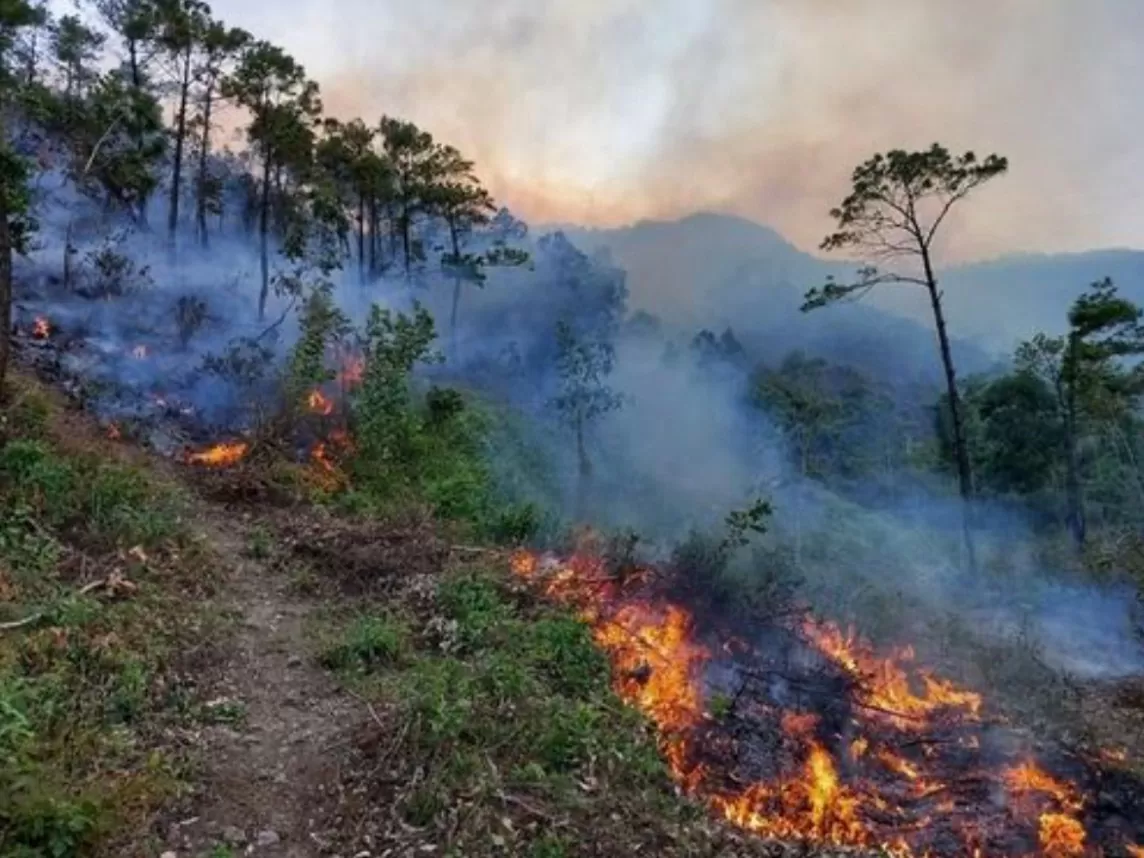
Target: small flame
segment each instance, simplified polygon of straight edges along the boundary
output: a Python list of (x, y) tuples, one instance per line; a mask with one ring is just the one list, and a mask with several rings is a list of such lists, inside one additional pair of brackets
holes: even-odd
[(361, 384), (363, 380), (365, 364), (362, 356), (346, 352), (342, 357), (341, 366), (337, 376), (338, 383), (344, 389), (350, 389)]
[[(783, 767), (774, 778), (745, 783), (719, 769), (719, 757), (707, 760), (703, 743), (713, 723), (704, 704), (707, 666), (729, 648), (700, 639), (690, 612), (653, 591), (631, 588), (632, 580), (647, 582), (652, 570), (617, 579), (598, 556), (578, 553), (562, 561), (521, 550), (510, 557), (513, 573), (576, 610), (612, 663), (614, 689), (623, 700), (641, 710), (658, 729), (660, 749), (677, 786), (735, 826), (769, 839), (811, 841), (842, 846), (877, 847), (897, 858), (927, 858), (939, 854), (992, 855), (981, 843), (992, 833), (960, 817), (963, 811), (940, 776), (941, 758), (934, 742), (916, 740), (919, 730), (940, 726), (981, 727), (982, 697), (918, 666), (910, 648), (895, 649), (888, 657), (867, 642), (828, 623), (806, 618), (801, 628), (806, 643), (853, 680), (848, 691), (855, 703), (851, 727), (879, 731), (872, 736), (855, 734), (833, 751), (831, 743), (843, 738), (816, 713), (804, 709), (770, 710), (768, 717), (781, 716), (781, 751), (797, 768)], [(1074, 858), (1086, 854), (1086, 832), (1079, 818), (1085, 802), (1079, 788), (1053, 777), (1030, 760), (997, 772), (1013, 797), (1009, 819), (1030, 836), (1039, 838), (1044, 858)], [(938, 819), (963, 839), (962, 852), (934, 852), (926, 847), (926, 832)], [(980, 748), (976, 735), (961, 735), (956, 740), (962, 748)], [(1144, 848), (1125, 846), (1132, 858), (1144, 858)], [(908, 740), (895, 749), (893, 735)], [(724, 749), (719, 736), (712, 747)]]
[(200, 464), (210, 467), (224, 467), (235, 464), (245, 456), (249, 445), (244, 442), (235, 442), (217, 444), (204, 451), (188, 454), (186, 459), (189, 463)]
[(862, 683), (867, 704), (877, 710), (882, 710), (900, 729), (923, 728), (927, 718), (945, 709), (964, 710), (963, 716), (974, 721), (978, 716), (982, 702), (980, 694), (957, 688), (953, 683), (923, 671), (917, 671), (924, 687), (924, 694), (915, 694), (911, 687), (910, 676), (901, 665), (913, 661), (915, 653), (909, 648), (899, 649), (886, 658), (878, 657), (869, 646), (858, 641), (853, 631), (845, 633), (832, 624), (806, 619), (802, 630), (820, 650)]
[(328, 444), (324, 441), (319, 441), (311, 448), (310, 459), (314, 467), (309, 469), (309, 477), (315, 485), (324, 490), (332, 492), (347, 484), (348, 480), (345, 474), (330, 456)]
[(1144, 846), (1132, 844), (1126, 844), (1125, 846), (1126, 850), (1131, 857), (1132, 858), (1144, 858)]
[(1062, 808), (1072, 811), (1077, 811), (1084, 805), (1072, 787), (1059, 781), (1039, 768), (1033, 761), (1029, 760), (1006, 772), (1006, 782), (1012, 792), (1021, 793), (1035, 792), (1048, 795), (1058, 802)]
[(1051, 858), (1067, 858), (1084, 855), (1085, 830), (1079, 822), (1069, 816), (1061, 814), (1045, 813), (1040, 818), (1039, 837), (1041, 846), (1045, 854)]
[(1102, 748), (1099, 753), (1100, 757), (1105, 761), (1111, 763), (1124, 763), (1127, 759), (1127, 751), (1122, 748), (1110, 748)]
[(332, 414), (334, 407), (333, 402), (322, 394), (320, 390), (315, 389), (308, 394), (307, 407), (313, 413), (325, 416)]
[(50, 336), (52, 331), (50, 323), (46, 317), (38, 316), (34, 321), (32, 335), (37, 339), (46, 339)]
[(149, 348), (145, 345), (137, 345), (132, 350), (132, 356), (137, 359), (146, 359), (149, 355)]

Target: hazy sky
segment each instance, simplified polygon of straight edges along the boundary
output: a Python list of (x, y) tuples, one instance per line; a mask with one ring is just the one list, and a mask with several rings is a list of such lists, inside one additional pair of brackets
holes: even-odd
[(815, 245), (829, 226), (826, 211), (843, 196), (852, 167), (877, 149), (942, 142), (954, 148), (1001, 152), (1012, 159), (1012, 173), (980, 196), (956, 227), (950, 252), (963, 257), (1010, 251), (1144, 245), (1144, 0), (479, 0), (214, 0), (218, 15), (292, 51), (322, 85), (329, 112), (375, 119), (385, 112), (411, 119), (469, 154), (498, 198), (529, 220), (610, 225), (707, 209), (744, 214), (774, 226), (803, 247)]

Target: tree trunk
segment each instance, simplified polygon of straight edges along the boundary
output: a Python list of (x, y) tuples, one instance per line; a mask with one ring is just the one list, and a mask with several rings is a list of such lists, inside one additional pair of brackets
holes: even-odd
[(972, 506), (973, 487), (968, 445), (965, 433), (961, 403), (940, 294), (928, 251), (923, 248), (922, 256), (925, 275), (937, 333), (948, 395), (962, 507), (962, 519), (963, 539), (968, 570), (977, 571), (977, 560), (973, 535)]
[(587, 498), (592, 471), (586, 448), (583, 418), (577, 418), (575, 429), (578, 464), (578, 474), (575, 505), (576, 517), (582, 519), (587, 512)]
[(72, 269), (71, 262), (74, 249), (71, 242), (73, 231), (73, 219), (69, 217), (65, 232), (62, 279), (64, 292), (70, 291), (72, 276)]
[(459, 361), (458, 334), (458, 327), (459, 305), (461, 297), (462, 283), (460, 276), (454, 276), (452, 300), (450, 318), (450, 351), (451, 357), (455, 364)]
[(364, 192), (359, 192), (358, 199), (357, 219), (358, 223), (358, 246), (359, 280), (363, 285), (366, 281), (366, 250), (365, 245), (366, 223), (366, 201)]
[(138, 61), (138, 50), (136, 40), (130, 39), (128, 42), (130, 67), (133, 87), (136, 91), (140, 90), (142, 85), (140, 69)]
[(170, 205), (168, 224), (169, 241), (174, 245), (178, 223), (184, 144), (186, 133), (186, 116), (191, 74), (191, 51), (189, 47), (184, 58), (178, 111), (176, 116), (175, 139), (175, 147), (173, 157)]
[(1077, 448), (1077, 425), (1076, 366), (1078, 338), (1074, 335), (1069, 338), (1068, 353), (1064, 358), (1065, 366), (1065, 399), (1064, 420), (1066, 455), (1066, 493), (1067, 511), (1066, 522), (1071, 535), (1078, 548), (1082, 548), (1086, 540), (1086, 523), (1083, 494), (1079, 470), (1079, 458)]
[(208, 158), (210, 142), (211, 116), (213, 96), (213, 84), (208, 84), (204, 97), (203, 128), (200, 143), (198, 170), (198, 186), (196, 219), (198, 224), (199, 238), (202, 247), (206, 248), (209, 243), (207, 221), (206, 191)]
[(407, 280), (410, 276), (411, 270), (410, 239), (410, 219), (407, 204), (403, 204), (402, 212), (400, 220), (400, 227), (401, 231), (405, 273)]
[(6, 184), (0, 184), (0, 401), (4, 401), (4, 393), (10, 359), (11, 347), (10, 340), (13, 321), (12, 272), (12, 248), (8, 209), (9, 191)]
[(268, 248), (271, 168), (271, 153), (267, 143), (264, 153), (264, 165), (259, 223), (260, 241), (260, 262), (261, 284), (258, 315), (260, 321), (264, 319), (269, 290), (269, 271)]
[(371, 195), (369, 202), (369, 255), (368, 270), (370, 280), (374, 279), (378, 273), (379, 231), (380, 222), (379, 217), (378, 202), (376, 197)]
[(795, 491), (795, 566), (801, 568), (803, 544), (803, 496), (809, 469), (809, 453), (810, 441), (808, 434), (804, 432), (800, 445), (800, 472), (801, 480)]

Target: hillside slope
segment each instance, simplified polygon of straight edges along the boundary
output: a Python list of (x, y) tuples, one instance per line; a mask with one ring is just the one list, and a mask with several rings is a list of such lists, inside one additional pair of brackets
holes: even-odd
[(301, 502), (269, 504), (250, 487), (265, 478), (258, 466), (221, 473), (183, 466), (107, 436), (97, 423), (29, 376), (18, 376), (0, 424), (0, 844), (4, 856), (292, 856), (417, 854), (567, 856), (762, 856), (836, 854), (744, 838), (674, 793), (649, 726), (611, 692), (607, 662), (580, 623), (513, 582), (503, 551), (455, 545), (448, 528), (413, 508), (384, 520), (339, 517)]

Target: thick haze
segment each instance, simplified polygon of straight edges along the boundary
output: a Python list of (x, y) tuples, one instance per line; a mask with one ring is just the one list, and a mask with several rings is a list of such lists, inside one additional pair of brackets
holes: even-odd
[(418, 0), (274, 0), (215, 0), (216, 13), (290, 49), (322, 83), (330, 112), (375, 118), (384, 112), (408, 117), (472, 155), (497, 196), (528, 220), (606, 225), (712, 209), (738, 213), (769, 223), (804, 247), (815, 245), (829, 225), (825, 212), (842, 196), (851, 167), (875, 150), (940, 141), (955, 148), (997, 151), (1012, 158), (1013, 173), (979, 199), (949, 250), (960, 257), (1018, 251), (1144, 245), (1143, 106), (1135, 92), (1144, 76), (1144, 5), (1133, 0), (566, 0)]

